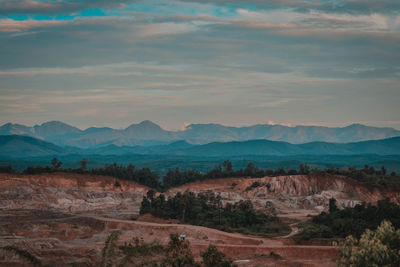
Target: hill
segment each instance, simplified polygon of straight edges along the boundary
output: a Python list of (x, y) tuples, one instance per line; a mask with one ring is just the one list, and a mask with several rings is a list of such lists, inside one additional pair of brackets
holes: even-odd
[(257, 155), (274, 155), (278, 156), (299, 155), (351, 155), (366, 154), (389, 155), (400, 155), (400, 137), (388, 138), (390, 139), (377, 140), (349, 143), (337, 143), (315, 142), (297, 145), (285, 142), (262, 140), (253, 140), (241, 142), (225, 142), (227, 143), (216, 142), (204, 145), (194, 146), (188, 149), (168, 152), (168, 153), (176, 155), (199, 156), (219, 157), (224, 156)]
[(114, 129), (106, 127), (99, 128), (95, 127), (91, 127), (85, 130), (82, 130), (59, 121), (48, 122), (30, 127), (18, 124), (8, 123), (0, 127), (0, 135), (10, 135), (14, 134), (30, 136), (54, 143), (60, 146), (71, 146), (83, 148), (96, 148), (110, 145), (125, 146), (145, 146), (164, 145), (174, 141), (183, 140), (190, 143), (199, 145), (214, 142), (220, 142), (243, 141), (263, 139), (274, 141), (281, 141), (296, 144), (311, 142), (334, 142), (343, 143), (382, 139), (400, 136), (400, 131), (393, 128), (381, 128), (355, 124), (343, 127), (300, 126), (290, 127), (282, 125), (270, 125), (264, 124), (242, 127), (233, 127), (216, 124), (191, 124), (181, 131), (170, 131), (163, 129), (158, 125), (148, 120), (137, 124), (133, 124), (124, 129)]
[(215, 142), (203, 145), (192, 145), (184, 141), (179, 141), (164, 145), (144, 146), (118, 146), (113, 144), (101, 147), (83, 149), (71, 147), (63, 148), (51, 143), (27, 136), (11, 135), (6, 136), (0, 136), (0, 156), (4, 158), (21, 158), (51, 156), (68, 154), (83, 155), (102, 155), (106, 156), (138, 155), (151, 155), (160, 159), (166, 156), (204, 157), (202, 158), (219, 157), (224, 158), (242, 156), (288, 156), (311, 155), (358, 155), (371, 154), (384, 156), (385, 155), (400, 155), (400, 137), (378, 140), (348, 143), (313, 142), (304, 144), (292, 144), (280, 141), (258, 140), (254, 140), (239, 142)]
[(65, 149), (62, 148), (51, 143), (27, 136), (15, 135), (8, 135), (4, 136), (0, 136), (0, 156), (9, 158), (28, 157), (43, 156), (52, 155), (56, 155), (65, 153)]

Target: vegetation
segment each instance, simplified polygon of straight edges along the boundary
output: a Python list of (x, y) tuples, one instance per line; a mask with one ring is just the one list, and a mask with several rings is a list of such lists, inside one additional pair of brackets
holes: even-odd
[(170, 241), (167, 248), (166, 252), (166, 256), (163, 261), (161, 266), (176, 267), (200, 267), (200, 264), (196, 263), (193, 256), (191, 251), (189, 242), (187, 240), (183, 240), (179, 238), (178, 234), (170, 234)]
[(171, 234), (168, 245), (164, 246), (155, 241), (147, 244), (140, 241), (136, 236), (133, 246), (131, 243), (120, 246), (117, 248), (122, 252), (123, 256), (122, 260), (116, 260), (115, 252), (104, 257), (105, 253), (110, 250), (111, 246), (115, 247), (115, 243), (118, 239), (121, 232), (119, 231), (113, 231), (107, 239), (103, 250), (102, 267), (107, 259), (107, 266), (117, 266), (116, 262), (120, 262), (119, 266), (121, 267), (127, 265), (131, 266), (132, 262), (134, 266), (159, 267), (236, 267), (236, 265), (232, 263), (232, 260), (226, 257), (224, 253), (220, 252), (215, 246), (211, 245), (201, 254), (202, 258), (202, 262), (200, 263), (195, 261), (191, 250), (189, 241), (179, 238), (178, 234)]
[[(87, 168), (88, 162), (85, 158), (78, 162), (80, 167), (76, 169), (62, 169), (62, 162), (54, 157), (51, 162), (51, 166), (29, 166), (22, 172), (28, 174), (32, 174), (56, 172), (66, 172), (91, 174), (112, 176), (118, 178), (136, 182), (154, 189), (162, 191), (174, 187), (192, 182), (218, 178), (241, 177), (250, 177), (255, 178), (269, 176), (291, 175), (302, 174), (330, 174), (346, 176), (373, 187), (386, 188), (400, 188), (400, 177), (394, 172), (388, 174), (386, 168), (382, 166), (378, 171), (371, 166), (365, 165), (363, 169), (349, 168), (339, 169), (333, 166), (323, 171), (316, 169), (312, 169), (306, 164), (301, 163), (297, 169), (287, 169), (280, 167), (275, 170), (269, 169), (259, 169), (250, 161), (245, 168), (234, 170), (230, 161), (225, 161), (209, 171), (203, 172), (194, 169), (184, 170), (176, 169), (168, 171), (161, 181), (156, 173), (148, 168), (136, 169), (134, 165), (120, 165), (116, 163), (110, 164), (105, 164), (103, 167), (90, 169)], [(11, 173), (18, 172), (10, 166), (0, 166), (0, 172)], [(257, 187), (257, 184), (252, 184), (253, 188)], [(249, 187), (248, 190), (253, 189)]]
[(121, 234), (121, 231), (117, 230), (118, 231), (113, 231), (108, 237), (105, 242), (105, 245), (102, 251), (102, 258), (101, 265), (99, 266), (103, 267), (107, 266), (108, 267), (113, 265), (113, 260), (115, 253), (116, 242)]
[(205, 251), (201, 254), (203, 261), (203, 265), (206, 267), (226, 267), (235, 266), (230, 258), (226, 258), (225, 254), (219, 251), (215, 245), (209, 245), (209, 246), (206, 251)]
[(53, 158), (51, 162), (51, 164), (54, 170), (59, 170), (61, 168), (62, 164), (63, 163), (56, 158)]
[(340, 245), (340, 258), (337, 263), (337, 267), (371, 267), (380, 266), (391, 267), (400, 266), (400, 230), (396, 230), (390, 222), (385, 220), (378, 227), (374, 232), (368, 229), (361, 235), (360, 239), (355, 238), (352, 236), (348, 236)]
[(160, 254), (165, 252), (165, 247), (161, 245), (157, 242), (147, 243), (140, 242), (140, 240), (136, 237), (134, 240), (134, 244), (133, 246), (130, 242), (128, 245), (120, 246), (119, 248), (125, 255), (120, 266), (123, 266), (128, 263), (134, 258), (143, 257), (150, 257), (154, 255)]
[(373, 187), (388, 188), (400, 188), (400, 177), (394, 172), (388, 174), (386, 168), (383, 166), (378, 170), (371, 166), (365, 165), (364, 168), (360, 169), (353, 168), (351, 167), (347, 169), (339, 169), (333, 166), (326, 170), (327, 173), (346, 176), (358, 181), (364, 183)]
[(37, 258), (33, 255), (27, 251), (23, 249), (18, 248), (13, 246), (4, 246), (6, 247), (1, 247), (0, 249), (6, 251), (11, 252), (26, 260), (34, 266), (42, 266), (42, 262)]
[(174, 197), (170, 197), (167, 201), (162, 193), (155, 198), (155, 192), (150, 190), (142, 200), (140, 214), (150, 213), (154, 216), (169, 219), (176, 219), (184, 223), (195, 225), (199, 225), (230, 232), (240, 232), (248, 234), (263, 235), (277, 235), (287, 233), (291, 230), (286, 224), (281, 223), (277, 217), (273, 216), (269, 216), (259, 211), (256, 211), (250, 201), (240, 201), (232, 204), (228, 203), (223, 207), (221, 197), (209, 191), (197, 194), (187, 191), (183, 193), (178, 192)]
[[(196, 181), (219, 178), (236, 177), (250, 177), (255, 178), (269, 176), (292, 175), (303, 174), (325, 174), (325, 173), (345, 176), (353, 179), (373, 187), (386, 188), (400, 188), (400, 177), (394, 172), (388, 174), (386, 169), (383, 165), (380, 170), (376, 170), (372, 167), (365, 165), (363, 169), (357, 169), (352, 167), (340, 169), (333, 166), (323, 171), (316, 169), (312, 169), (306, 164), (301, 163), (297, 169), (286, 169), (280, 166), (277, 170), (267, 169), (259, 169), (252, 163), (250, 161), (245, 169), (232, 170), (232, 165), (229, 161), (225, 161), (215, 168), (205, 173), (200, 173), (199, 171), (191, 170), (180, 171), (178, 168), (174, 170), (169, 170), (163, 179), (165, 189)], [(256, 183), (253, 187), (257, 187)]]
[[(134, 165), (130, 164), (128, 166), (120, 165), (116, 163), (110, 164), (106, 164), (101, 168), (94, 168), (86, 171), (87, 160), (83, 158), (80, 162), (80, 169), (61, 169), (61, 163), (55, 158), (51, 161), (52, 167), (47, 166), (45, 167), (40, 166), (32, 167), (28, 167), (22, 172), (25, 174), (37, 174), (41, 173), (64, 172), (85, 174), (89, 174), (110, 176), (139, 183), (140, 184), (156, 189), (160, 189), (160, 185), (157, 174), (149, 169), (148, 168), (136, 169)], [(14, 172), (13, 168), (6, 167), (2, 167), (8, 172)], [(115, 186), (118, 186), (120, 182), (116, 182)], [(0, 167), (0, 172), (2, 169)]]
[(16, 172), (12, 167), (11, 165), (6, 165), (8, 166), (0, 166), (0, 173), (14, 173)]
[(194, 170), (188, 170), (180, 171), (178, 168), (174, 170), (169, 170), (167, 174), (163, 177), (164, 187), (169, 188), (196, 181), (219, 178), (243, 177), (247, 177), (258, 178), (268, 176), (276, 176), (290, 174), (290, 175), (299, 174), (309, 174), (309, 167), (305, 164), (301, 164), (299, 169), (300, 171), (294, 169), (290, 170), (285, 170), (282, 166), (276, 170), (266, 169), (260, 169), (251, 162), (247, 164), (246, 168), (243, 169), (233, 170), (231, 161), (224, 161), (223, 163), (212, 169), (204, 173)]
[(361, 204), (359, 204), (352, 208), (348, 207), (340, 211), (335, 205), (335, 201), (330, 201), (330, 212), (328, 213), (323, 212), (319, 215), (312, 217), (312, 219), (303, 225), (303, 231), (295, 237), (299, 239), (324, 238), (343, 238), (349, 235), (359, 238), (366, 229), (376, 229), (380, 223), (384, 220), (390, 221), (396, 229), (400, 228), (400, 207), (387, 199), (378, 201), (377, 206)]
[(248, 186), (245, 191), (249, 191), (253, 189), (261, 186), (261, 184), (260, 183), (256, 181), (257, 182), (253, 182), (252, 185)]
[(105, 164), (104, 168), (91, 169), (89, 172), (90, 174), (105, 175), (136, 182), (143, 185), (150, 187), (150, 188), (159, 189), (160, 187), (157, 174), (149, 169), (148, 168), (136, 169), (134, 165), (130, 164), (127, 166), (119, 165), (116, 163), (112, 164)]

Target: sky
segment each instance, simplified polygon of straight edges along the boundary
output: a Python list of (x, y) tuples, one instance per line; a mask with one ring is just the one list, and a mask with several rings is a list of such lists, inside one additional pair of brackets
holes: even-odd
[(177, 130), (191, 123), (217, 123), (236, 126), (264, 123), (275, 123), (289, 125), (310, 125), (343, 126), (353, 123), (400, 128), (400, 1), (396, 0), (262, 0), (79, 0), (0, 0), (0, 125), (9, 122), (32, 125), (52, 120), (59, 120), (81, 128), (92, 126), (105, 126), (120, 128), (145, 120), (154, 121), (166, 129)]

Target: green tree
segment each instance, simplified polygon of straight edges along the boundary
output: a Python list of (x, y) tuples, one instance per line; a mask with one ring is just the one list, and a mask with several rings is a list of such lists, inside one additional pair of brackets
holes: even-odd
[(332, 213), (339, 210), (336, 204), (336, 199), (332, 197), (332, 198), (329, 199), (329, 213)]
[(225, 254), (219, 251), (215, 245), (209, 245), (209, 247), (201, 254), (203, 261), (204, 266), (207, 267), (231, 267), (236, 266), (232, 261), (231, 259), (226, 258)]
[(383, 166), (381, 166), (381, 173), (384, 175), (386, 175), (387, 171), (387, 169)]
[(61, 168), (62, 164), (63, 163), (56, 158), (53, 158), (51, 162), (51, 166), (52, 165), (54, 170), (59, 170)]
[(302, 162), (299, 166), (299, 173), (302, 174), (308, 174), (310, 169), (308, 165), (303, 163)]
[(18, 256), (23, 259), (28, 261), (33, 266), (39, 266), (37, 267), (43, 266), (41, 261), (33, 255), (26, 250), (22, 249), (12, 246), (7, 246), (3, 247), (0, 247), (0, 250), (4, 250), (6, 252), (12, 253)]
[(348, 236), (341, 244), (340, 251), (340, 258), (337, 263), (337, 267), (391, 267), (400, 266), (400, 230), (396, 230), (389, 221), (383, 221), (378, 228), (374, 231), (367, 229), (361, 236), (360, 240), (358, 240), (352, 236)]
[(88, 159), (84, 158), (80, 161), (80, 168), (81, 170), (85, 170), (87, 169)]
[(175, 267), (198, 267), (199, 265), (195, 263), (194, 258), (190, 249), (190, 245), (188, 241), (180, 239), (178, 234), (170, 234), (170, 241), (167, 248), (167, 253), (162, 266)]
[(254, 176), (257, 171), (257, 167), (251, 162), (250, 161), (244, 171), (245, 175), (245, 176), (249, 176), (250, 177)]
[(148, 199), (147, 197), (143, 196), (143, 201), (142, 199), (140, 210), (140, 214), (143, 214), (151, 212), (151, 203)]
[(148, 199), (151, 201), (153, 201), (155, 194), (156, 196), (156, 191), (152, 189), (148, 190), (146, 194)]
[(115, 254), (116, 242), (117, 242), (122, 232), (119, 230), (115, 230), (117, 231), (112, 231), (110, 235), (106, 238), (105, 244), (102, 251), (102, 258), (100, 266), (103, 267), (110, 267), (114, 265), (115, 258), (114, 260)]
[(223, 162), (224, 171), (228, 177), (229, 176), (233, 173), (233, 168), (232, 163), (228, 160), (227, 160)]

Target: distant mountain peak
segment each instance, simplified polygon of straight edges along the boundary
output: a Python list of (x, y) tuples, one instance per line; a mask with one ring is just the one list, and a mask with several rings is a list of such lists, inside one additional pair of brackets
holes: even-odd
[(0, 127), (24, 127), (28, 128), (29, 127), (21, 124), (8, 122), (1, 126)]
[(149, 120), (145, 120), (137, 124), (132, 124), (128, 127), (125, 129), (127, 130), (141, 128), (150, 129), (155, 129), (159, 130), (162, 129), (159, 125)]
[(53, 136), (58, 135), (62, 135), (75, 134), (81, 132), (81, 130), (73, 126), (72, 126), (60, 121), (50, 121), (43, 123), (40, 125), (36, 125), (33, 127), (35, 134), (35, 135), (43, 137)]
[(400, 136), (400, 131), (392, 128), (384, 128), (368, 126), (356, 123), (343, 127), (305, 126), (290, 127), (277, 124), (273, 125), (265, 124), (260, 124), (241, 127), (226, 126), (216, 123), (190, 124), (184, 130), (178, 131), (173, 131), (165, 130), (155, 123), (149, 120), (144, 120), (139, 123), (131, 125), (124, 129), (114, 129), (106, 127), (101, 128), (91, 127), (85, 130), (82, 130), (59, 121), (51, 121), (31, 127), (16, 124), (8, 123), (0, 127), (0, 135), (6, 135), (13, 134), (33, 136), (63, 146), (90, 147), (101, 145), (107, 145), (112, 143), (124, 146), (128, 146), (141, 145), (150, 143), (155, 144), (159, 144), (172, 142), (180, 140), (184, 140), (192, 144), (204, 144), (212, 142), (219, 142), (242, 141), (260, 139), (265, 139), (275, 141), (284, 141), (294, 144), (298, 144), (317, 141), (345, 143), (352, 142), (390, 138), (396, 136)]
[(140, 121), (139, 125), (150, 126), (155, 126), (160, 127), (160, 126), (153, 122), (149, 120), (145, 120), (141, 122)]
[(34, 126), (35, 128), (40, 127), (65, 127), (79, 129), (75, 127), (61, 121), (57, 120), (55, 120), (51, 121), (45, 122), (39, 125), (36, 125)]
[(358, 123), (353, 123), (347, 126), (348, 127), (355, 127), (353, 128), (358, 127), (366, 127), (368, 126)]

